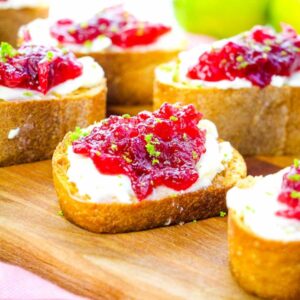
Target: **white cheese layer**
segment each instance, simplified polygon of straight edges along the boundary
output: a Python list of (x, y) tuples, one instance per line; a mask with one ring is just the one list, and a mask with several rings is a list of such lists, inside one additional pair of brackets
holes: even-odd
[[(241, 78), (236, 78), (233, 80), (208, 81), (191, 79), (187, 77), (187, 73), (190, 68), (198, 63), (200, 55), (206, 51), (209, 51), (212, 47), (212, 45), (205, 45), (180, 53), (179, 58), (179, 63), (173, 62), (161, 66), (156, 69), (156, 77), (162, 82), (169, 84), (175, 81), (181, 84), (185, 84), (189, 86), (208, 88), (227, 89), (234, 89), (249, 88), (254, 86), (249, 80)], [(287, 86), (292, 86), (296, 87), (300, 86), (300, 71), (293, 73), (290, 77), (278, 76), (273, 75), (272, 80), (270, 85), (278, 87)], [(221, 46), (229, 40), (221, 40), (213, 44), (216, 48)]]
[(265, 177), (257, 177), (254, 185), (248, 188), (233, 187), (227, 194), (227, 204), (228, 208), (234, 211), (237, 215), (243, 219), (243, 223), (247, 228), (258, 236), (268, 240), (285, 241), (300, 241), (300, 221), (283, 217), (277, 216), (276, 212), (280, 210), (286, 210), (288, 207), (277, 200), (279, 194), (281, 189), (282, 179), (283, 175), (288, 171), (288, 167), (275, 174), (269, 175)]
[[(66, 44), (68, 43), (59, 44), (57, 40), (53, 38), (50, 34), (49, 28), (51, 25), (51, 21), (43, 19), (37, 19), (22, 27), (21, 28), (18, 35), (22, 40), (24, 36), (24, 30), (28, 31), (32, 39), (30, 43), (40, 45), (62, 46), (76, 53), (85, 53), (83, 54), (102, 52), (124, 52), (123, 48), (112, 45), (110, 38), (104, 36), (100, 36), (92, 41), (84, 44)], [(153, 50), (172, 50), (176, 49), (180, 50), (185, 48), (186, 42), (182, 34), (179, 30), (172, 30), (172, 31), (163, 35), (155, 42), (149, 45), (137, 46), (126, 48), (126, 51), (131, 52), (137, 51), (141, 52)]]
[(43, 0), (7, 0), (9, 1), (1, 2), (0, 3), (0, 9), (19, 9), (29, 7), (42, 7), (47, 5), (47, 1)]
[[(70, 165), (67, 174), (69, 181), (74, 183), (77, 187), (80, 196), (89, 196), (90, 202), (99, 203), (107, 203), (111, 202), (124, 203), (132, 203), (138, 201), (132, 188), (129, 177), (122, 175), (104, 175), (99, 172), (90, 158), (74, 153), (71, 145), (68, 150), (68, 158)], [(206, 119), (199, 122), (199, 127), (206, 130), (206, 144), (205, 142), (206, 151), (201, 157), (196, 166), (200, 178), (188, 189), (180, 191), (176, 191), (167, 187), (163, 186), (156, 187), (146, 200), (159, 200), (167, 197), (196, 191), (202, 188), (208, 187), (212, 182), (216, 175), (224, 170), (234, 154), (231, 145), (227, 142), (218, 143), (218, 133), (214, 124)]]
[(95, 87), (101, 83), (104, 77), (104, 72), (98, 63), (95, 62), (93, 58), (89, 57), (83, 57), (78, 59), (82, 63), (83, 67), (83, 72), (79, 77), (72, 79), (66, 81), (50, 89), (46, 95), (39, 92), (33, 91), (28, 89), (16, 88), (10, 88), (0, 85), (0, 99), (5, 101), (16, 100), (25, 100), (32, 99), (30, 100), (54, 99), (59, 96), (63, 96), (71, 93), (81, 88), (91, 88)]

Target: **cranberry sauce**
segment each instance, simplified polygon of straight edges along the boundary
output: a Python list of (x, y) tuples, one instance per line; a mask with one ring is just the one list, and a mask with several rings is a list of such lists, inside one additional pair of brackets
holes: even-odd
[(49, 47), (39, 46), (33, 46), (25, 45), (17, 50), (7, 43), (1, 43), (0, 50), (0, 85), (1, 85), (11, 88), (22, 88), (37, 91), (45, 94), (53, 87), (70, 79), (76, 78), (82, 74), (82, 66), (72, 53)]
[(281, 191), (278, 197), (278, 201), (287, 205), (288, 208), (285, 210), (277, 212), (277, 215), (282, 216), (288, 218), (292, 218), (300, 220), (300, 160), (295, 160), (294, 165), (290, 168), (289, 172), (284, 175), (282, 184)]
[(102, 122), (94, 128), (88, 136), (84, 136), (73, 142), (73, 151), (91, 158), (101, 174), (113, 175), (124, 174), (130, 178), (132, 187), (137, 197), (141, 201), (151, 194), (155, 187), (163, 185), (178, 191), (188, 189), (199, 177), (196, 167), (197, 162), (205, 151), (205, 131), (199, 129), (197, 125), (202, 117), (201, 113), (197, 112), (194, 106), (190, 105), (181, 107), (176, 105), (164, 104), (160, 109), (152, 113), (144, 111), (133, 117), (126, 115), (122, 117), (112, 116)]
[(124, 48), (132, 47), (138, 45), (147, 45), (153, 43), (162, 35), (170, 31), (170, 27), (160, 24), (155, 24), (148, 22), (144, 22), (138, 21), (138, 19), (124, 10), (122, 6), (115, 6), (104, 10), (86, 22), (82, 23), (76, 23), (75, 21), (68, 19), (63, 19), (56, 22), (50, 29), (51, 35), (61, 43), (82, 44), (88, 43), (99, 37), (105, 36), (111, 38), (112, 44)]
[(240, 35), (230, 40), (223, 46), (219, 48), (213, 48), (209, 51), (203, 53), (199, 58), (197, 65), (191, 67), (188, 71), (187, 76), (191, 79), (198, 79), (208, 81), (233, 80), (237, 78), (241, 78), (249, 80), (254, 85), (262, 88), (270, 84), (273, 75), (285, 76), (289, 76), (294, 72), (300, 69), (300, 38), (297, 34), (294, 29), (287, 25), (283, 25), (282, 32), (277, 33), (272, 29), (268, 27), (255, 27), (249, 32)]

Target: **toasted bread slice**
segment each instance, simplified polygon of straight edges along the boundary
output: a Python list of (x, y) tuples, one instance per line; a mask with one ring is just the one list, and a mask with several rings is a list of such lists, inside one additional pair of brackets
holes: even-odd
[(54, 149), (68, 131), (73, 130), (77, 126), (86, 126), (100, 120), (105, 116), (106, 102), (106, 83), (104, 78), (100, 86), (89, 89), (80, 89), (70, 94), (55, 99), (33, 100), (0, 101), (0, 166), (4, 166), (35, 161), (39, 160), (48, 159), (52, 156)]
[(143, 230), (171, 224), (177, 224), (219, 215), (221, 211), (226, 210), (225, 197), (227, 190), (234, 186), (237, 181), (246, 176), (246, 166), (244, 160), (238, 152), (234, 150), (233, 158), (229, 163), (228, 168), (216, 176), (211, 186), (205, 189), (201, 189), (196, 192), (183, 194), (159, 200), (144, 200), (140, 202), (128, 204), (120, 203), (95, 203), (87, 202), (79, 196), (76, 186), (68, 181), (67, 172), (69, 165), (67, 154), (68, 147), (71, 143), (70, 135), (69, 133), (59, 145), (56, 150), (53, 157), (53, 174), (54, 182), (62, 211), (67, 219), (83, 228), (87, 229), (94, 232), (111, 233), (135, 231)]
[[(108, 106), (120, 107), (129, 106), (135, 107), (148, 105), (152, 105), (153, 93), (154, 70), (158, 65), (174, 59), (183, 48), (179, 49), (161, 50), (135, 50), (113, 51), (105, 51), (97, 53), (89, 53), (89, 56), (93, 57), (104, 69), (108, 82)], [(86, 55), (86, 54), (75, 53), (78, 57)]]
[(29, 7), (17, 9), (0, 9), (0, 41), (7, 42), (15, 47), (17, 44), (17, 39), (18, 31), (21, 26), (30, 22), (38, 18), (48, 18), (48, 7), (44, 5), (45, 6), (33, 7)]
[(230, 209), (228, 220), (229, 259), (232, 273), (238, 282), (245, 290), (258, 296), (269, 299), (282, 299), (293, 300), (300, 299), (300, 242), (284, 242), (267, 240), (257, 236), (246, 227), (242, 220), (235, 212)]
[[(257, 87), (234, 89), (221, 89), (195, 86), (182, 83), (175, 80), (169, 82), (161, 79), (157, 74), (154, 85), (154, 109), (160, 107), (162, 103), (166, 102), (173, 103), (180, 102), (184, 104), (194, 104), (206, 117), (214, 122), (218, 128), (221, 136), (226, 140), (230, 141), (234, 147), (244, 155), (269, 155), (300, 154), (300, 137), (296, 133), (299, 129), (300, 123), (299, 104), (300, 88), (287, 86), (281, 87), (269, 86), (263, 89)], [(163, 71), (164, 66), (160, 66), (160, 72), (170, 72), (170, 70)]]

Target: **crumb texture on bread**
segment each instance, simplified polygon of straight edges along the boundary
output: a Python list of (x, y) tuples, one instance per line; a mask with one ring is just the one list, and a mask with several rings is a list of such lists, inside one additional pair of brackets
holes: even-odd
[(268, 86), (262, 89), (256, 87), (236, 89), (228, 89), (204, 88), (186, 85), (174, 82), (170, 83), (163, 82), (156, 78), (154, 85), (154, 110), (165, 102), (173, 103), (180, 102), (184, 104), (194, 104), (205, 116), (217, 125), (220, 135), (226, 140), (230, 141), (234, 147), (244, 155), (295, 155), (300, 153), (300, 138), (298, 132), (300, 124), (300, 88), (286, 86), (282, 87)]
[(32, 7), (16, 9), (0, 9), (0, 41), (4, 41), (14, 46), (17, 46), (17, 37), (18, 31), (21, 26), (30, 22), (38, 18), (47, 18), (48, 14), (48, 7), (43, 6), (39, 7)]
[(227, 190), (233, 186), (237, 181), (246, 176), (246, 167), (243, 159), (238, 152), (234, 150), (233, 158), (229, 163), (228, 168), (216, 176), (211, 186), (205, 189), (201, 189), (196, 192), (184, 194), (159, 200), (144, 200), (140, 202), (131, 204), (113, 203), (91, 203), (80, 198), (77, 192), (76, 186), (68, 181), (67, 172), (69, 166), (69, 162), (67, 158), (67, 149), (71, 142), (68, 134), (63, 141), (57, 148), (53, 157), (53, 177), (60, 204), (66, 218), (81, 227), (94, 232), (102, 232), (111, 233), (135, 231), (184, 222), (188, 222), (197, 219), (202, 219), (219, 215), (220, 211), (226, 210), (225, 197)]
[(300, 299), (300, 241), (288, 242), (284, 242), (268, 240), (259, 237), (252, 233), (244, 224), (242, 219), (235, 212), (230, 209), (229, 212), (228, 236), (229, 244), (229, 258), (232, 273), (241, 287), (247, 291), (260, 297), (268, 299), (278, 299), (295, 300)]
[(0, 101), (0, 146), (1, 150), (0, 155), (0, 166), (5, 166), (14, 164), (30, 162), (39, 160), (48, 159), (52, 156), (54, 149), (68, 131), (74, 130), (75, 126), (87, 126), (102, 119), (105, 115), (106, 99), (106, 88), (104, 79), (102, 85), (91, 89), (82, 89), (57, 99), (32, 100)]

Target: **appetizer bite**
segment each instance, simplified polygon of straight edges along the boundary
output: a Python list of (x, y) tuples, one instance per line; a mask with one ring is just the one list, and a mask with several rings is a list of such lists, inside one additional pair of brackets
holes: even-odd
[(275, 174), (264, 177), (248, 177), (227, 193), (227, 203), (229, 210), (229, 226), (228, 230), (229, 248), (229, 256), (232, 273), (239, 283), (244, 289), (261, 297), (271, 299), (300, 299), (300, 160), (295, 160), (294, 165)]
[(71, 52), (52, 47), (26, 45), (16, 49), (6, 43), (1, 43), (0, 52), (0, 166), (29, 162), (50, 158), (55, 148), (69, 130), (74, 130), (76, 126), (86, 126), (100, 120), (105, 116), (106, 84), (102, 68), (91, 57), (84, 57), (77, 59)]
[(61, 208), (66, 218), (72, 222), (90, 231), (110, 233), (136, 231), (186, 222), (216, 216), (226, 209), (225, 196), (228, 189), (246, 175), (246, 167), (243, 159), (237, 151), (233, 149), (229, 143), (219, 141), (217, 129), (212, 122), (202, 119), (202, 115), (192, 105), (184, 106), (165, 104), (153, 113), (145, 111), (134, 117), (127, 115), (110, 117), (95, 125), (67, 134), (56, 150), (53, 157), (53, 177)]
[(109, 110), (119, 112), (123, 110), (127, 111), (132, 109), (136, 111), (136, 106), (152, 108), (153, 83), (155, 67), (176, 57), (178, 53), (184, 49), (184, 42), (176, 30), (167, 25), (143, 21), (125, 10), (123, 6), (114, 6), (103, 10), (85, 22), (78, 22), (68, 19), (59, 20), (54, 24), (49, 21), (37, 20), (23, 27), (19, 32), (20, 42), (39, 44), (47, 44), (63, 46), (71, 50), (79, 57), (87, 54), (91, 56), (103, 66), (108, 80), (108, 98)]
[(48, 5), (47, 1), (41, 0), (0, 0), (0, 41), (8, 42), (14, 46), (16, 46), (18, 31), (21, 26), (30, 22), (38, 18), (47, 18), (48, 14)]
[(299, 133), (300, 123), (300, 38), (290, 26), (284, 25), (281, 33), (277, 33), (271, 28), (258, 26), (249, 31), (227, 40), (222, 40), (214, 43), (210, 46), (194, 49), (180, 55), (178, 61), (163, 65), (157, 68), (154, 95), (154, 108), (158, 107), (165, 101), (172, 103), (180, 100), (184, 103), (191, 103), (203, 111), (206, 116), (216, 124), (222, 137), (230, 141), (243, 155), (266, 155), (295, 154), (300, 153), (300, 137)]

